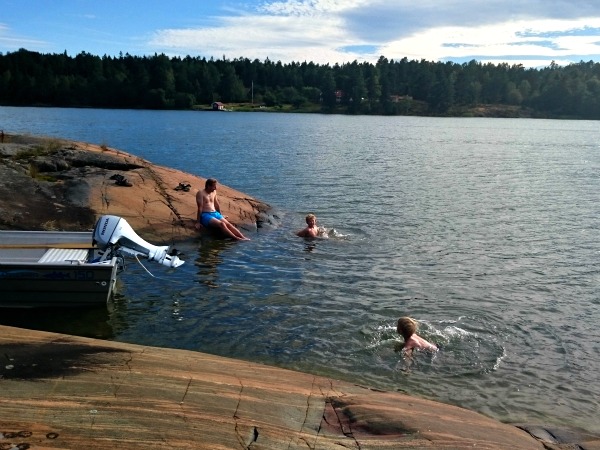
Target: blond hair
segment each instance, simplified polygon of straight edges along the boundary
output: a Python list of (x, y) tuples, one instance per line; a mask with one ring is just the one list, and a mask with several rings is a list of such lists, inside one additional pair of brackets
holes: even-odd
[(305, 218), (306, 222), (308, 223), (309, 219), (315, 219), (316, 221), (316, 216), (313, 214), (312, 213), (308, 214)]
[(412, 335), (416, 333), (418, 326), (418, 322), (410, 317), (405, 317), (398, 318), (397, 327), (397, 332), (402, 335), (405, 341), (409, 339)]

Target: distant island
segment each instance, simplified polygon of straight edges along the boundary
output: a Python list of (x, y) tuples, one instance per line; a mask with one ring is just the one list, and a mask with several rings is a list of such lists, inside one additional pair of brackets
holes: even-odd
[(118, 57), (98, 56), (83, 52), (74, 57), (64, 54), (45, 54), (22, 49), (0, 55), (0, 105), (144, 109), (213, 110), (215, 102), (220, 105), (219, 111), (295, 112), (308, 113), (361, 115), (405, 115), (451, 117), (519, 117), (600, 120), (600, 64), (591, 61), (561, 66), (553, 63), (541, 69), (525, 68), (521, 65), (483, 63), (473, 60), (467, 63), (418, 61), (405, 58), (395, 61), (381, 56), (376, 64), (355, 61), (346, 64), (322, 65), (309, 62), (283, 64), (279, 61), (238, 58), (234, 60), (193, 57), (169, 57), (163, 54), (146, 57), (122, 55)]

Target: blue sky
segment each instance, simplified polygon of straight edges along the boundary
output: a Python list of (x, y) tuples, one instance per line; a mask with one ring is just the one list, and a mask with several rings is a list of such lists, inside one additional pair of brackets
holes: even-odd
[(290, 0), (274, 1), (248, 0), (2, 0), (0, 18), (0, 53), (14, 52), (21, 48), (42, 53), (64, 53), (73, 56), (85, 52), (100, 56), (118, 56), (120, 52), (140, 56), (164, 53), (169, 56), (244, 58), (277, 61), (284, 63), (310, 61), (321, 64), (347, 63), (355, 60), (375, 63), (381, 55), (389, 59), (467, 62), (473, 59), (481, 62), (522, 64), (526, 67), (546, 67), (553, 61), (560, 65), (589, 60), (600, 63), (600, 0)]

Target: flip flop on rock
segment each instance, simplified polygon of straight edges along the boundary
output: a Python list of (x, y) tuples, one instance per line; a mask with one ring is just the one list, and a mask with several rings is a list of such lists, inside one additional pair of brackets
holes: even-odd
[(116, 185), (121, 186), (130, 187), (134, 185), (125, 178), (120, 178), (122, 179), (117, 179), (115, 183)]
[(189, 183), (182, 183), (180, 182), (176, 188), (175, 186), (174, 190), (178, 191), (181, 190), (187, 192), (190, 190), (191, 186)]

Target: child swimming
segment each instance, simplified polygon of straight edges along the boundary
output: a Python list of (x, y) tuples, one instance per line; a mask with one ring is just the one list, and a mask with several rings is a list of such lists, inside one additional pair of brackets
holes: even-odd
[(307, 227), (296, 232), (296, 236), (308, 238), (322, 237), (326, 235), (326, 230), (322, 227), (317, 227), (317, 219), (315, 215), (311, 213), (306, 216), (305, 220), (307, 224)]
[(416, 334), (418, 326), (418, 322), (410, 317), (402, 317), (398, 320), (397, 327), (397, 332), (404, 337), (404, 343), (401, 350), (409, 354), (412, 354), (413, 349), (424, 350), (437, 351), (438, 347)]

